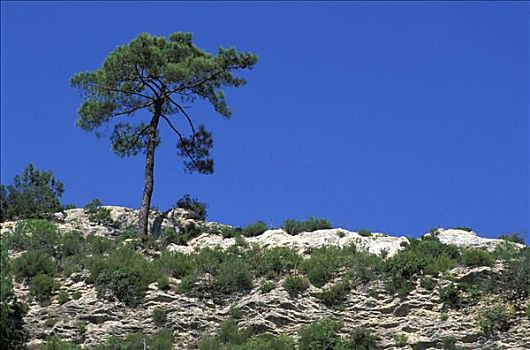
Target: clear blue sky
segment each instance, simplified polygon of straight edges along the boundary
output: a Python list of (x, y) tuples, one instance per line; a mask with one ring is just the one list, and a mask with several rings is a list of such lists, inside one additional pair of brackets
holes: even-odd
[(216, 172), (212, 175), (187, 175), (176, 153), (174, 137), (163, 131), (163, 142), (156, 156), (154, 205), (165, 210), (186, 192), (209, 203), (209, 219), (239, 225), (259, 219), (279, 225), (285, 218), (328, 217), (337, 227), (364, 228), (395, 234), (418, 235), (433, 227), (470, 226), (480, 233), (492, 236), (511, 231), (523, 232), (528, 240), (529, 211), (528, 74), (528, 4), (524, 2), (372, 3), (277, 3), (61, 2), (1, 2), (1, 179), (5, 185), (31, 161), (40, 169), (52, 170), (65, 184), (64, 202), (82, 205), (96, 197), (106, 204), (138, 207), (143, 186), (143, 157), (120, 159), (111, 152), (109, 140), (100, 140), (74, 126), (81, 96), (69, 86), (69, 78), (78, 71), (97, 69), (109, 52), (143, 32), (164, 36), (176, 31), (192, 31), (197, 45), (213, 53), (219, 45), (257, 53), (260, 59), (255, 69), (245, 74), (249, 83), (241, 89), (227, 91), (228, 101), (234, 112), (231, 120), (225, 120), (207, 106), (197, 105), (189, 111), (213, 131)]

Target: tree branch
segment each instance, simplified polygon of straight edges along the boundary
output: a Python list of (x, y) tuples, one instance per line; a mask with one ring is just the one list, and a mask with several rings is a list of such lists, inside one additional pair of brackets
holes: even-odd
[(100, 84), (93, 83), (89, 83), (92, 85), (96, 87), (99, 87), (110, 91), (119, 92), (131, 95), (135, 95), (154, 101), (154, 98), (137, 92), (124, 90), (119, 89), (105, 86)]
[(192, 121), (191, 118), (185, 110), (169, 96), (167, 96), (167, 97), (171, 103), (173, 103), (182, 113), (186, 118), (191, 129), (193, 134), (193, 138), (195, 138), (196, 132)]
[[(180, 132), (175, 128), (169, 119), (165, 115), (161, 114), (160, 114), (163, 119), (167, 122), (170, 127), (178, 136), (183, 143), (184, 143), (184, 138)], [(200, 168), (200, 167), (196, 160), (194, 158), (186, 147), (183, 147), (186, 153), (190, 159), (199, 170)]]
[(135, 147), (139, 140), (141, 135), (150, 127), (150, 124), (149, 124), (143, 128), (137, 135), (135, 140), (131, 147), (131, 148)]
[(127, 115), (132, 113), (138, 110), (149, 106), (153, 104), (153, 102), (152, 102), (139, 106), (135, 107), (129, 110), (117, 113), (112, 114), (112, 117), (114, 117), (122, 115)]
[(146, 86), (154, 93), (158, 100), (160, 97), (160, 92), (157, 92), (149, 83), (145, 81), (143, 76), (141, 73), (137, 64), (135, 64), (135, 68), (138, 76), (139, 78), (143, 83)]

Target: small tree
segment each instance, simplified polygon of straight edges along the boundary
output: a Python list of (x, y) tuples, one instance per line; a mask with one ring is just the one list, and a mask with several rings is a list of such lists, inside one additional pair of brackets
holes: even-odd
[(47, 216), (52, 213), (59, 211), (63, 209), (60, 199), (64, 191), (63, 183), (55, 179), (52, 171), (37, 171), (31, 162), (25, 169), (22, 174), (14, 177), (13, 184), (8, 186), (0, 185), (0, 221), (29, 218), (42, 218)]
[[(213, 172), (213, 162), (209, 152), (213, 144), (211, 133), (206, 130), (203, 125), (195, 126), (185, 104), (191, 104), (198, 98), (209, 102), (218, 114), (227, 118), (231, 116), (231, 112), (227, 105), (222, 88), (243, 86), (246, 81), (233, 75), (233, 71), (252, 68), (257, 61), (255, 54), (237, 52), (234, 48), (226, 49), (220, 48), (215, 56), (200, 49), (192, 43), (192, 34), (178, 32), (170, 35), (168, 39), (143, 33), (129, 43), (119, 47), (107, 57), (102, 67), (94, 71), (77, 73), (71, 80), (71, 84), (82, 92), (84, 99), (79, 110), (78, 126), (87, 131), (95, 131), (97, 137), (101, 136), (100, 127), (107, 123), (113, 122), (113, 131), (110, 136), (113, 151), (120, 156), (132, 156), (142, 152), (146, 154), (145, 173), (145, 183), (139, 216), (139, 234), (147, 234), (149, 211), (153, 189), (154, 161), (155, 149), (160, 143), (158, 124), (162, 119), (178, 138), (177, 148), (180, 156), (185, 158), (185, 169), (190, 172), (196, 171), (200, 173), (208, 174)], [(150, 115), (149, 123), (139, 122), (135, 124), (127, 122), (116, 122), (116, 117), (129, 116), (141, 111), (147, 111)], [(187, 124), (192, 135), (187, 137), (176, 124), (178, 118)]]

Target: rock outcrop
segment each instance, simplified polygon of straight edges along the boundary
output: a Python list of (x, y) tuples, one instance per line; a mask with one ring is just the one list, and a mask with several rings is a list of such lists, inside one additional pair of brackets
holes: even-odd
[[(323, 289), (312, 286), (297, 297), (290, 296), (277, 280), (275, 289), (267, 293), (260, 292), (259, 283), (255, 283), (252, 289), (235, 293), (220, 299), (192, 297), (177, 293), (174, 287), (181, 281), (170, 279), (171, 289), (164, 291), (159, 289), (156, 283), (150, 285), (144, 303), (133, 309), (118, 301), (109, 301), (98, 297), (94, 286), (84, 281), (85, 270), (67, 278), (61, 277), (61, 289), (80, 297), (61, 304), (55, 299), (43, 305), (32, 300), (26, 320), (31, 336), (30, 348), (38, 349), (43, 345), (46, 338), (53, 335), (65, 340), (74, 341), (88, 347), (101, 343), (112, 335), (123, 335), (133, 332), (153, 333), (158, 329), (150, 315), (155, 308), (162, 307), (168, 311), (167, 327), (174, 332), (178, 349), (194, 348), (201, 337), (218, 329), (220, 322), (227, 318), (231, 309), (237, 306), (242, 312), (241, 325), (252, 325), (257, 329), (275, 334), (285, 334), (295, 336), (302, 325), (320, 320), (325, 317), (333, 317), (343, 320), (346, 329), (361, 326), (372, 328), (380, 336), (379, 347), (383, 349), (397, 348), (394, 334), (407, 335), (407, 349), (425, 349), (442, 348), (442, 339), (447, 336), (454, 337), (458, 345), (467, 349), (530, 349), (530, 320), (520, 311), (514, 315), (510, 329), (493, 337), (485, 337), (476, 322), (476, 313), (480, 307), (496, 301), (499, 297), (494, 295), (474, 306), (464, 306), (460, 309), (445, 309), (436, 290), (428, 290), (418, 283), (410, 294), (401, 298), (387, 292), (380, 281), (350, 291), (340, 306), (326, 306), (315, 297)], [(395, 237), (379, 233), (368, 236), (337, 228), (302, 233), (293, 237), (280, 229), (269, 230), (258, 236), (246, 238), (246, 242), (269, 248), (280, 246), (291, 247), (302, 253), (319, 246), (344, 246), (354, 243), (358, 249), (390, 257), (397, 253), (409, 240), (405, 237)], [(105, 207), (110, 209), (114, 224), (110, 226), (98, 225), (90, 222), (83, 209), (73, 209), (57, 215), (57, 225), (62, 232), (77, 231), (87, 234), (114, 236), (124, 229), (137, 226), (137, 210), (120, 207)], [(151, 211), (150, 230), (155, 237), (165, 230), (177, 232), (187, 225), (198, 223), (193, 214), (179, 208), (165, 213)], [(493, 250), (502, 240), (482, 238), (469, 231), (439, 229), (436, 235), (441, 242), (460, 247), (469, 247)], [(170, 244), (168, 250), (190, 253), (197, 249), (218, 246), (226, 248), (236, 244), (236, 240), (205, 232), (184, 245)], [(468, 282), (486, 275), (502, 274), (502, 266), (470, 268), (456, 268), (448, 272), (454, 282), (464, 281)], [(29, 291), (22, 283), (16, 283), (16, 292), (23, 300)], [(2, 234), (8, 234), (15, 227), (15, 223), (3, 223)], [(220, 227), (218, 223), (207, 223), (204, 227)]]

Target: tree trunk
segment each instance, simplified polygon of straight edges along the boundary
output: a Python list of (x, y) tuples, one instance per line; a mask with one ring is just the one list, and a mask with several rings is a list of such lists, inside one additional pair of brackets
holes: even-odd
[(145, 182), (139, 215), (138, 228), (138, 232), (140, 236), (144, 236), (148, 234), (148, 222), (150, 207), (154, 184), (154, 159), (157, 137), (157, 129), (161, 111), (161, 106), (155, 104), (155, 109), (153, 117), (150, 123), (148, 142), (146, 152), (145, 175)]

